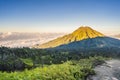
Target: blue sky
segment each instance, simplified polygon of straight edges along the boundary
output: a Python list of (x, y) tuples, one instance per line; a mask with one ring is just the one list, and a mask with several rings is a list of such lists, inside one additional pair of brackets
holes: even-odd
[(70, 32), (74, 30), (82, 25), (86, 25), (90, 26), (95, 29), (104, 33), (108, 34), (108, 33), (112, 34), (116, 34), (120, 33), (120, 0), (0, 0), (0, 32)]

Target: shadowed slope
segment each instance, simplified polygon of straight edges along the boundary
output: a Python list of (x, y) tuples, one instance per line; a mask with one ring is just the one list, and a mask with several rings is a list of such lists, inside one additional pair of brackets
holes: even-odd
[(72, 42), (68, 44), (61, 45), (55, 48), (56, 49), (71, 49), (69, 50), (75, 49), (79, 50), (80, 49), (93, 49), (106, 48), (120, 48), (120, 40), (108, 37), (95, 37), (97, 38), (92, 38), (84, 40), (73, 42)]

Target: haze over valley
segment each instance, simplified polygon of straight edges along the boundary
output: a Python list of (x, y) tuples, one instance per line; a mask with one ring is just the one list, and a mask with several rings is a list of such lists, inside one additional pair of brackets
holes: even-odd
[(11, 47), (30, 47), (37, 44), (41, 44), (53, 39), (54, 39), (65, 34), (66, 33), (31, 33), (25, 32), (27, 33), (23, 32), (8, 32), (6, 33), (0, 33), (0, 46)]

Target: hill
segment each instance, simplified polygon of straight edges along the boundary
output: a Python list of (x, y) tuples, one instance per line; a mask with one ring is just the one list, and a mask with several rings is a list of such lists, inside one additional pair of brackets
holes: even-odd
[(92, 38), (100, 37), (104, 37), (105, 36), (101, 33), (95, 30), (94, 30), (91, 28), (87, 26), (82, 27), (84, 26), (82, 26), (76, 30), (72, 33), (64, 36), (62, 37), (60, 37), (54, 40), (48, 42), (41, 45), (38, 45), (34, 47), (41, 48), (51, 48), (56, 47), (61, 45), (66, 44), (77, 41), (79, 41)]

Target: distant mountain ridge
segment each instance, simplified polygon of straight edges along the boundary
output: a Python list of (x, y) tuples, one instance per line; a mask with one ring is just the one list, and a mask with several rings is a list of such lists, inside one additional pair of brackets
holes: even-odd
[(120, 38), (120, 34), (116, 35), (113, 36), (115, 37)]
[(104, 37), (106, 36), (101, 33), (95, 30), (94, 30), (91, 28), (87, 26), (82, 26), (76, 30), (72, 33), (64, 36), (62, 37), (60, 37), (54, 40), (48, 42), (41, 45), (38, 45), (34, 47), (41, 48), (51, 48), (66, 44), (68, 44), (72, 42), (79, 41), (92, 38), (100, 37)]

